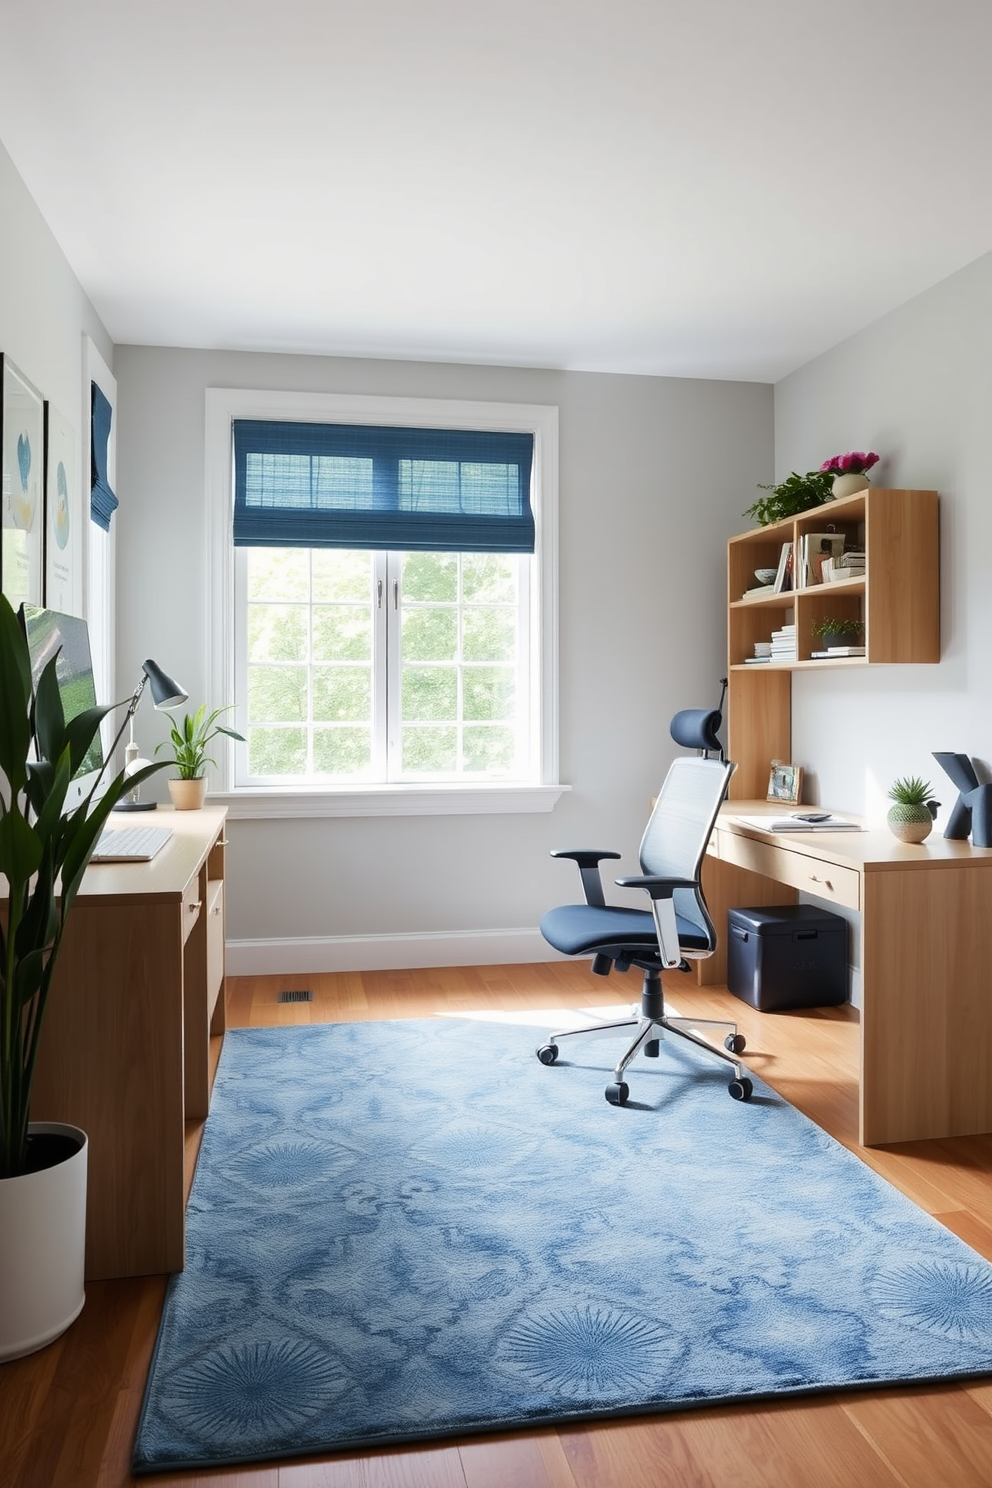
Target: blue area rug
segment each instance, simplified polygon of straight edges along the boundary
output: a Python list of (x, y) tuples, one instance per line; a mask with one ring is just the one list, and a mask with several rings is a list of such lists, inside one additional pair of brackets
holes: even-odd
[(833, 1388), (992, 1374), (992, 1268), (757, 1080), (750, 1105), (731, 1100), (724, 1071), (668, 1040), (657, 1060), (637, 1064), (628, 1108), (611, 1108), (602, 1095), (614, 1048), (597, 1040), (551, 1069), (535, 1059), (539, 1030), (487, 1022), (441, 1019), (231, 1031), (226, 1038), (189, 1207), (187, 1269), (170, 1283), (135, 1446), (135, 1471), (191, 1468)]

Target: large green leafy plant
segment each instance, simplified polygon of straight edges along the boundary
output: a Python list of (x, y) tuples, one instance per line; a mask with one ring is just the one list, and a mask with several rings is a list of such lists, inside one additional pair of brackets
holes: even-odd
[(0, 1179), (27, 1171), (29, 1114), (32, 1084), (47, 1001), (67, 920), (106, 818), (122, 794), (163, 765), (149, 765), (126, 780), (122, 771), (111, 779), (97, 797), (120, 737), (119, 733), (89, 794), (78, 804), (66, 810), (69, 785), (112, 707), (96, 707), (66, 721), (56, 678), (56, 658), (47, 664), (34, 689), (26, 640), (9, 601), (0, 594), (0, 872), (6, 880), (7, 916), (0, 911)]
[(832, 498), (833, 473), (824, 470), (800, 474), (794, 471), (783, 481), (774, 485), (759, 485), (759, 489), (769, 491), (769, 495), (758, 499), (744, 514), (763, 526), (794, 516), (823, 504)]

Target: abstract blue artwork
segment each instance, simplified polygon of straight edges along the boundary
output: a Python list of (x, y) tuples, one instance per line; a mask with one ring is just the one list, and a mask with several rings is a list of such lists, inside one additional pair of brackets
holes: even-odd
[(170, 1283), (133, 1455), (137, 1473), (208, 1466), (805, 1392), (992, 1373), (992, 1267), (761, 1083), (747, 1105), (729, 1099), (725, 1075), (693, 1050), (668, 1044), (638, 1071), (637, 1101), (618, 1109), (602, 1100), (610, 1049), (600, 1043), (549, 1069), (535, 1059), (536, 1030), (504, 1023), (440, 1019), (229, 1031), (226, 1038), (187, 1215), (187, 1266)]

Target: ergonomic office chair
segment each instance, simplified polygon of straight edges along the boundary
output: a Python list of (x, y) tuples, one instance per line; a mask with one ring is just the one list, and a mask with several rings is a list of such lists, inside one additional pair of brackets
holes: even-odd
[[(619, 887), (644, 889), (651, 897), (651, 911), (606, 905), (598, 863), (621, 855), (610, 851), (554, 851), (551, 856), (573, 859), (578, 866), (586, 903), (552, 908), (541, 920), (541, 934), (556, 949), (570, 956), (592, 955), (592, 972), (603, 975), (635, 965), (644, 971), (640, 1015), (552, 1033), (536, 1053), (544, 1065), (555, 1064), (563, 1041), (635, 1030), (605, 1092), (608, 1103), (623, 1106), (630, 1095), (624, 1072), (636, 1055), (658, 1056), (661, 1040), (667, 1033), (685, 1039), (734, 1067), (729, 1093), (737, 1100), (750, 1100), (753, 1087), (735, 1056), (746, 1046), (734, 1023), (672, 1017), (665, 1013), (662, 969), (689, 970), (688, 962), (712, 955), (717, 937), (703, 897), (700, 880), (704, 854), (735, 765), (726, 761), (717, 733), (722, 716), (719, 709), (681, 711), (671, 720), (671, 735), (678, 744), (699, 750), (698, 756), (677, 758), (669, 769), (638, 849), (642, 875), (615, 879)], [(693, 1031), (707, 1026), (729, 1030), (723, 1043), (726, 1054)]]

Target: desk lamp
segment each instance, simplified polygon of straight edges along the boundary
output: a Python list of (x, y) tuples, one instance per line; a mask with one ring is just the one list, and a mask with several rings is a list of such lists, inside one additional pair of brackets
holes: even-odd
[[(134, 737), (133, 719), (146, 686), (150, 684), (155, 709), (166, 711), (177, 707), (188, 699), (188, 694), (177, 681), (163, 671), (154, 660), (146, 659), (142, 665), (142, 676), (130, 700), (126, 720), (129, 730), (128, 742), (125, 748), (125, 777), (129, 777), (139, 770), (148, 766), (151, 762), (139, 756), (139, 749)], [(119, 811), (141, 811), (157, 809), (157, 801), (140, 801), (140, 786), (135, 786), (113, 809)]]

